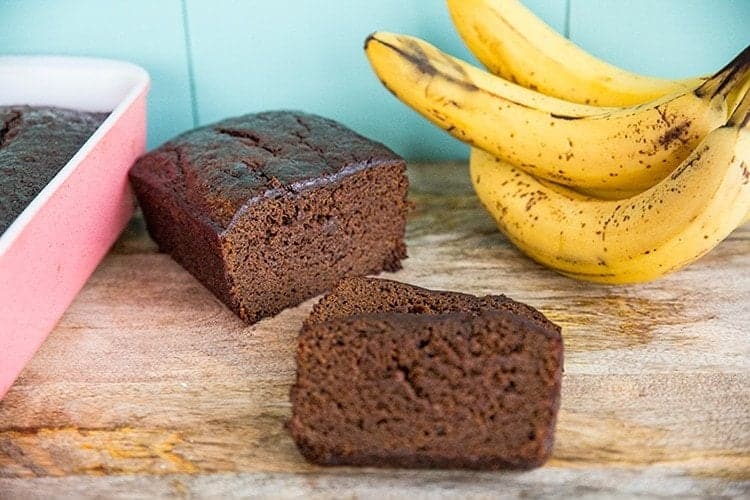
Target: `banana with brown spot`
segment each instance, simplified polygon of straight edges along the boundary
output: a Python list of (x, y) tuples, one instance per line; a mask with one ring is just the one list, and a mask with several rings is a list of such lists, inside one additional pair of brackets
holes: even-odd
[(679, 93), (642, 105), (625, 108), (604, 108), (571, 103), (524, 88), (445, 54), (426, 42), (413, 37), (380, 32), (370, 36), (366, 43), (366, 52), (377, 75), (390, 91), (421, 114), (459, 139), (516, 165), (538, 177), (583, 190), (591, 190), (610, 198), (622, 198), (633, 192), (650, 188), (668, 175), (697, 145), (709, 132), (725, 123), (727, 115), (727, 95), (750, 71), (750, 47), (725, 68), (693, 90)]
[[(517, 0), (447, 0), (448, 8), (458, 33), (475, 56), (494, 74), (544, 94), (573, 102), (598, 106), (631, 106), (651, 101), (673, 93), (693, 89), (706, 78), (698, 77), (679, 80), (656, 78), (628, 71), (608, 63), (592, 55), (556, 31)], [(730, 111), (750, 86), (750, 79), (746, 79), (744, 87), (731, 91), (728, 101)]]
[(563, 274), (577, 279), (605, 283), (632, 283), (648, 281), (684, 267), (710, 251), (744, 221), (750, 210), (750, 93), (746, 95), (726, 125), (712, 131), (685, 160), (664, 180), (649, 190), (625, 200), (607, 201), (587, 197), (560, 186), (552, 186), (503, 161), (475, 148), (471, 155), (471, 178), (480, 201), (496, 221), (500, 229), (521, 250), (535, 260)]
[(701, 79), (671, 80), (649, 77), (626, 71), (597, 58), (557, 32), (517, 0), (447, 0), (448, 8), (457, 31), (473, 53), (492, 73), (545, 94), (570, 101), (600, 106), (631, 106), (654, 100), (673, 93), (690, 90), (700, 84)]

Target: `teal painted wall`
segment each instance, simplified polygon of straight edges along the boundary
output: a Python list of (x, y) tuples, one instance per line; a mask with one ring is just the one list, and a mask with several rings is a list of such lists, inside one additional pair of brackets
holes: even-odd
[[(336, 118), (363, 134), (384, 142), (409, 159), (450, 159), (467, 157), (467, 148), (417, 115), (384, 90), (371, 72), (362, 50), (364, 38), (375, 29), (402, 32), (419, 36), (460, 57), (473, 60), (454, 31), (442, 0), (126, 0), (0, 0), (0, 51), (5, 54), (51, 54), (88, 55), (126, 59), (146, 67), (154, 80), (149, 102), (149, 145), (154, 147), (178, 132), (228, 116), (266, 109), (297, 108)], [(681, 77), (712, 72), (750, 43), (750, 0), (525, 0), (526, 4), (550, 24), (598, 56), (632, 70), (665, 77)]]

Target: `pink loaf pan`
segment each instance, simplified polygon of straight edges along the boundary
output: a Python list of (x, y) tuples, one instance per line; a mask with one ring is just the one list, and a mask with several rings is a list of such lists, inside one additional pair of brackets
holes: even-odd
[(106, 120), (0, 237), (0, 399), (51, 331), (128, 222), (134, 210), (134, 200), (127, 181), (127, 172), (137, 157), (144, 153), (146, 134), (146, 97), (149, 86), (149, 77), (145, 70), (133, 64), (111, 60), (88, 58), (32, 56), (28, 57), (0, 57), (0, 105), (46, 105), (80, 110), (110, 113)]

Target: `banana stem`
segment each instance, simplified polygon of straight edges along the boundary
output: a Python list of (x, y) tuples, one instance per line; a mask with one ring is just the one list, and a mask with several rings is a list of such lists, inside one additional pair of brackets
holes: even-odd
[(746, 90), (744, 95), (735, 109), (727, 122), (727, 125), (732, 127), (743, 128), (747, 126), (750, 122), (750, 90)]
[(744, 81), (750, 71), (750, 46), (748, 46), (723, 68), (697, 88), (695, 92), (700, 98), (706, 96), (713, 98), (717, 96), (726, 97), (732, 90), (738, 81)]

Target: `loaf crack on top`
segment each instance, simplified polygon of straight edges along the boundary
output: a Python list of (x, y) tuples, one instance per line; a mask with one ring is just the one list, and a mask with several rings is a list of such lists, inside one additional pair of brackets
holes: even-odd
[(332, 120), (296, 111), (271, 111), (232, 118), (186, 132), (139, 159), (129, 174), (151, 235), (161, 249), (172, 256), (245, 321), (253, 322), (330, 289), (340, 278), (400, 269), (400, 260), (406, 257), (404, 238), (406, 220), (408, 182), (405, 162), (383, 145), (366, 139)]

